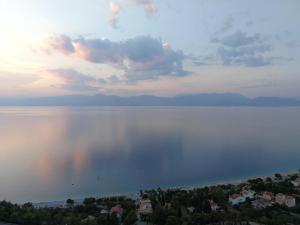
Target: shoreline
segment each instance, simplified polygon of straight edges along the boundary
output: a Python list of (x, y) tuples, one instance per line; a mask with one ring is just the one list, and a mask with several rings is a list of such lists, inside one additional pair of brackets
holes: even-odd
[[(274, 178), (274, 174), (277, 173), (277, 172), (273, 173), (269, 175), (263, 174), (265, 175), (258, 175), (241, 178), (227, 180), (225, 181), (221, 181), (209, 182), (205, 184), (183, 185), (184, 186), (162, 187), (153, 188), (141, 189), (144, 191), (160, 188), (163, 190), (174, 189), (191, 190), (199, 188), (208, 187), (218, 186), (223, 185), (238, 185), (246, 182), (251, 179), (256, 179), (258, 178), (265, 179), (268, 177)], [(81, 198), (74, 198), (75, 204), (78, 205), (82, 204), (85, 198), (89, 197), (100, 198), (106, 198), (119, 197), (123, 196), (131, 199), (136, 200), (139, 198), (139, 191), (133, 191), (131, 192), (122, 193), (114, 194), (110, 194), (99, 196), (88, 196)], [(63, 200), (59, 200), (40, 202), (32, 202), (33, 206), (36, 208), (49, 208), (64, 207), (65, 203), (65, 201), (69, 198), (67, 198)], [(279, 173), (284, 177), (300, 172), (297, 170), (289, 170), (291, 171), (282, 172), (278, 172)], [(23, 204), (19, 204), (17, 205), (21, 205)]]

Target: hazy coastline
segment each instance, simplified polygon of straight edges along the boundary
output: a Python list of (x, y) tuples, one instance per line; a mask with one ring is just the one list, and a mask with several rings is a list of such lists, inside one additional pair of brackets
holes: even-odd
[[(159, 188), (163, 190), (173, 190), (177, 189), (186, 190), (191, 190), (199, 188), (218, 186), (225, 185), (237, 185), (245, 183), (247, 183), (248, 180), (261, 178), (265, 180), (265, 179), (269, 177), (273, 177), (274, 179), (274, 174), (276, 173), (280, 173), (283, 177), (283, 178), (290, 175), (299, 173), (299, 170), (294, 169), (296, 170), (280, 171), (276, 171), (275, 170), (273, 174), (265, 174), (248, 177), (246, 177), (238, 179), (230, 179), (226, 181), (222, 181), (210, 182), (204, 184), (184, 185), (180, 186), (160, 187), (144, 189), (141, 191), (145, 191)], [(140, 194), (140, 190), (137, 190), (137, 191), (121, 193), (110, 194), (106, 195), (94, 196), (87, 196), (80, 198), (70, 198), (74, 200), (76, 206), (82, 204), (85, 198), (93, 197), (94, 198), (107, 198), (124, 196), (131, 199), (136, 200), (138, 199)], [(34, 207), (40, 208), (55, 207), (64, 207), (65, 205), (66, 199), (62, 200), (51, 201), (41, 202), (32, 202)], [(26, 202), (22, 203), (18, 203), (21, 205), (25, 203)]]

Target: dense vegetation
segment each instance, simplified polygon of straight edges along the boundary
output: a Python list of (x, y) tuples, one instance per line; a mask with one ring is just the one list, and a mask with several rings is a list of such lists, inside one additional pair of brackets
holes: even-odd
[[(136, 210), (135, 201), (124, 197), (117, 197), (115, 198), (106, 198), (102, 199), (88, 198), (85, 199), (82, 205), (74, 206), (74, 201), (70, 199), (67, 200), (67, 207), (61, 208), (34, 208), (31, 203), (27, 203), (21, 206), (4, 201), (0, 202), (0, 221), (1, 221), (23, 225), (67, 225), (65, 224), (74, 225), (117, 225), (122, 222), (126, 225), (133, 224), (137, 220), (135, 210)], [(125, 210), (120, 222), (115, 214), (110, 215), (108, 214), (101, 214), (101, 208), (110, 208), (119, 203)]]

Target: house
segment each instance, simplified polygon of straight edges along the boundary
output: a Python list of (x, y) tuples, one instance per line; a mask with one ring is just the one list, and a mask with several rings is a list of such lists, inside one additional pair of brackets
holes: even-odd
[(272, 192), (268, 192), (267, 191), (263, 192), (259, 194), (259, 198), (267, 201), (272, 201), (274, 198), (274, 194)]
[(100, 214), (105, 215), (109, 214), (108, 210), (104, 209), (103, 208), (100, 212)]
[(243, 190), (241, 193), (237, 194), (237, 193), (230, 196), (229, 197), (229, 202), (233, 205), (238, 205), (238, 204), (246, 202), (247, 199), (254, 199), (254, 197), (256, 193), (254, 191), (250, 190)]
[(153, 212), (152, 207), (151, 200), (149, 199), (142, 199), (141, 201), (140, 199), (139, 208), (139, 213), (142, 215), (147, 215), (152, 214), (152, 210)]
[(168, 202), (166, 202), (164, 207), (167, 209), (171, 209), (172, 208), (172, 204)]
[(249, 190), (244, 190), (241, 192), (242, 196), (246, 199), (249, 198), (250, 199), (254, 199), (255, 193), (256, 195), (255, 191)]
[(295, 179), (297, 180), (291, 181), (291, 182), (295, 187), (299, 187), (300, 185), (300, 178)]
[(291, 196), (287, 196), (286, 198), (285, 205), (288, 207), (295, 207), (296, 205), (296, 201), (295, 197)]
[(187, 211), (190, 213), (193, 213), (195, 209), (195, 207), (191, 206), (192, 207), (187, 207)]
[(275, 202), (279, 204), (280, 205), (286, 204), (285, 203), (286, 197), (287, 196), (281, 193), (277, 193), (279, 194), (276, 194), (275, 198)]
[(245, 199), (241, 194), (234, 194), (230, 196), (229, 197), (229, 201), (231, 205), (237, 205), (246, 201), (246, 197)]
[(252, 204), (251, 202), (253, 208), (260, 209), (266, 208), (271, 206), (273, 205), (273, 201), (272, 203), (271, 201), (260, 198), (261, 199), (257, 199), (253, 201), (252, 200)]
[(120, 205), (117, 205), (115, 206), (110, 209), (110, 214), (109, 212), (110, 216), (115, 213), (119, 219), (120, 218), (121, 218), (123, 214), (124, 210)]
[(281, 205), (286, 205), (288, 207), (295, 207), (296, 205), (296, 201), (295, 197), (282, 194), (283, 193), (279, 193), (277, 194), (276, 194), (275, 198), (275, 202)]
[(212, 200), (207, 201), (209, 202), (210, 206), (212, 211), (217, 211), (219, 208), (219, 206)]

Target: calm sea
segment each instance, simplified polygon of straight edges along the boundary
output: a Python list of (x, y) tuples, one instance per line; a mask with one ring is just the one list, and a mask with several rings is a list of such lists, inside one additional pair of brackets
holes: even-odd
[(300, 165), (300, 108), (210, 107), (92, 107), (50, 107), (2, 108), (0, 114), (0, 198), (16, 202), (62, 200), (68, 198), (76, 198), (133, 192), (147, 188), (188, 186), (189, 185), (200, 185), (280, 172), (299, 169)]

